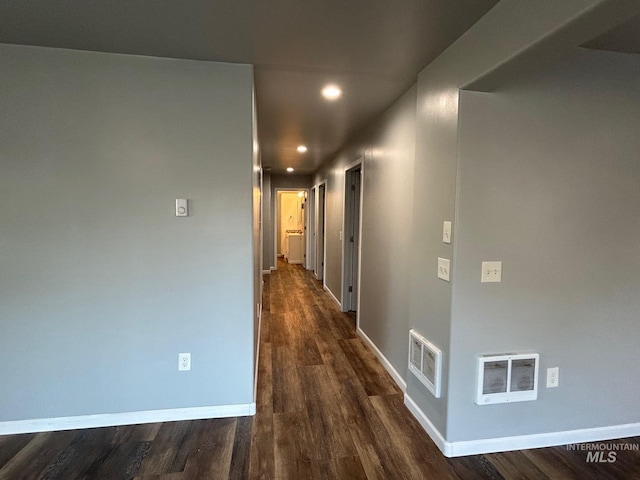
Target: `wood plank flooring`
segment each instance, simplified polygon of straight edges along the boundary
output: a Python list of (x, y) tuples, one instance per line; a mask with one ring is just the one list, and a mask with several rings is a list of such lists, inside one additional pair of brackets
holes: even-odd
[[(640, 451), (618, 451), (615, 463), (586, 463), (587, 452), (560, 447), (446, 459), (404, 406), (401, 392), (374, 356), (356, 335), (353, 316), (340, 313), (319, 282), (300, 267), (280, 262), (278, 271), (266, 277), (260, 351), (256, 416), (248, 417), (177, 422), (7, 436), (0, 436), (0, 479), (152, 479), (175, 480), (208, 479), (275, 479), (279, 480), (350, 479), (445, 479), (460, 480), (483, 479), (579, 480), (600, 479), (640, 479)], [(605, 443), (639, 445), (639, 437)]]

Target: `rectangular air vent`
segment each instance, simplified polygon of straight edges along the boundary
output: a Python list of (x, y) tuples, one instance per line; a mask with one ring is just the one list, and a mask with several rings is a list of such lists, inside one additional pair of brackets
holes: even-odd
[(441, 382), (441, 351), (431, 343), (413, 330), (410, 330), (409, 363), (409, 369), (427, 388), (436, 398), (440, 398)]
[(533, 400), (537, 399), (539, 354), (502, 354), (500, 355), (485, 355), (477, 357), (477, 381), (476, 404), (482, 405)]

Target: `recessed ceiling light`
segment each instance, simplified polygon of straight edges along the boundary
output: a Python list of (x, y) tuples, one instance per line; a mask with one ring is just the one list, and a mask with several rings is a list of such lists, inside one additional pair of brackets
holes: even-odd
[(300, 153), (304, 153), (307, 152), (308, 149), (307, 148), (305, 145), (300, 145), (297, 147), (297, 151)]
[(338, 86), (334, 85), (326, 85), (322, 90), (322, 94), (326, 99), (330, 100), (334, 100), (338, 98), (342, 95), (342, 91)]
[(295, 170), (291, 167), (289, 167), (285, 170), (287, 170), (287, 172), (292, 172)]

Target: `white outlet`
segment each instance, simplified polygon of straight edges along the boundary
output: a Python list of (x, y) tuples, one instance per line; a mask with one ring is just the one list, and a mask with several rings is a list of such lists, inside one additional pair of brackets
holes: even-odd
[(452, 224), (450, 221), (447, 221), (443, 222), (443, 242), (449, 244), (451, 243), (451, 236)]
[(448, 282), (450, 281), (450, 260), (438, 257), (438, 278)]
[(187, 371), (191, 370), (191, 354), (189, 353), (179, 353), (178, 358), (178, 370), (181, 371)]
[(481, 283), (501, 282), (502, 265), (502, 261), (489, 261), (485, 262), (482, 262)]
[(559, 367), (554, 367), (552, 368), (548, 368), (547, 371), (547, 385), (546, 383), (547, 388), (559, 387)]

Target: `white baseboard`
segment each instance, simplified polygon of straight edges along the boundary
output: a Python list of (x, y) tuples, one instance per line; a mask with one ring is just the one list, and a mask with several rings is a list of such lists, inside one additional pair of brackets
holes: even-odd
[(407, 393), (404, 394), (404, 401), (405, 405), (427, 433), (445, 456), (450, 457), (452, 456), (448, 449), (449, 444), (438, 430), (424, 413)]
[(342, 308), (341, 303), (336, 297), (330, 289), (325, 285), (323, 285), (323, 288), (329, 295), (337, 305), (340, 310)]
[(0, 435), (81, 429), (114, 426), (176, 421), (247, 416), (255, 415), (256, 409), (256, 403), (245, 404), (210, 406), (130, 412), (62, 417), (26, 420), (0, 422)]
[(395, 382), (403, 392), (406, 392), (407, 385), (404, 379), (397, 371), (384, 355), (378, 348), (374, 343), (364, 332), (359, 326), (357, 329), (357, 333), (367, 345), (374, 353), (391, 376)]
[(269, 274), (271, 274), (271, 269), (267, 270), (262, 270), (262, 274), (264, 275)]
[(448, 442), (415, 403), (409, 395), (405, 394), (405, 404), (445, 456), (452, 457), (537, 448), (566, 445), (570, 444), (601, 441), (638, 436), (640, 435), (640, 423), (609, 426), (566, 431), (485, 439), (466, 441)]

